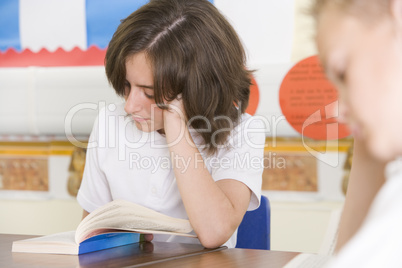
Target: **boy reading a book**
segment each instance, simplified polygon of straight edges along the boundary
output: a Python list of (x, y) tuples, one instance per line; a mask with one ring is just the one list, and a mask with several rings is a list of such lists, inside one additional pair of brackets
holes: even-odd
[[(147, 207), (176, 218), (188, 218), (201, 244), (210, 248), (224, 245), (234, 247), (236, 243), (236, 231), (246, 211), (256, 209), (260, 202), (265, 136), (263, 123), (245, 113), (249, 98), (250, 72), (246, 69), (245, 53), (237, 35), (229, 23), (210, 2), (203, 0), (152, 0), (123, 20), (110, 41), (105, 60), (106, 76), (118, 95), (124, 97), (125, 104), (110, 105), (100, 112), (90, 137), (83, 180), (77, 198), (84, 211), (84, 217), (93, 210), (115, 199), (124, 199)], [(196, 243), (195, 239), (179, 237), (164, 237), (155, 235), (154, 240)]]
[[(342, 116), (350, 123), (354, 136), (357, 151), (354, 156), (351, 178), (340, 228), (340, 247), (330, 267), (402, 267), (402, 259), (400, 255), (402, 244), (402, 164), (398, 158), (402, 153), (402, 104), (402, 0), (315, 0), (314, 10), (317, 22), (317, 43), (322, 63), (328, 75), (338, 88), (340, 96), (340, 108)], [(381, 172), (384, 162), (388, 162), (385, 169), (385, 182)]]

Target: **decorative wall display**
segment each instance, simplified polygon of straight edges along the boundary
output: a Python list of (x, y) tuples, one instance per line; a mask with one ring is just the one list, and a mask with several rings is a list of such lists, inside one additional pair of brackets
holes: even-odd
[(353, 143), (352, 143), (347, 152), (346, 158), (344, 164), (343, 169), (342, 186), (342, 191), (344, 195), (346, 195), (349, 181), (350, 173), (352, 165), (353, 153)]
[(38, 191), (49, 191), (48, 161), (47, 157), (30, 156), (32, 157), (26, 156), (0, 156), (0, 190)]
[(87, 0), (71, 0), (67, 1), (57, 0), (1, 0), (0, 5), (0, 67), (54, 66), (80, 66), (103, 65), (104, 56), (108, 43), (121, 20), (149, 1), (145, 0), (126, 1), (122, 0), (109, 1)]
[(35, 140), (21, 137), (17, 141), (15, 136), (13, 141), (0, 141), (0, 199), (15, 199), (38, 200), (53, 198), (67, 199), (71, 198), (67, 190), (67, 184), (69, 163), (74, 147), (69, 142), (63, 141), (46, 140), (43, 138)]
[(1, 0), (0, 5), (0, 67), (55, 66), (86, 66), (103, 65), (107, 45), (121, 20), (148, 2), (148, 0), (136, 0), (132, 1), (120, 0), (107, 1), (91, 0), (71, 0), (67, 1), (59, 0)]
[[(107, 46), (120, 21), (149, 1), (147, 0), (68, 0), (0, 0), (0, 67), (55, 66), (55, 62), (61, 60), (58, 66), (76, 66), (103, 65), (103, 57)], [(287, 63), (291, 60), (295, 0), (283, 0), (279, 2), (262, 0), (247, 1), (209, 0), (225, 15), (237, 31), (245, 46), (248, 58), (248, 63), (253, 65)], [(34, 57), (32, 54), (38, 53), (52, 58), (49, 62), (38, 57)], [(72, 58), (65, 57), (71, 53)], [(14, 58), (14, 61), (9, 61), (10, 57)], [(98, 51), (87, 52), (92, 49)], [(71, 50), (76, 50), (73, 54)]]
[(68, 193), (72, 196), (77, 196), (78, 191), (81, 184), (82, 179), (85, 165), (86, 157), (86, 149), (76, 147), (73, 152), (71, 156), (71, 161), (69, 167), (69, 176), (67, 186)]
[(338, 107), (338, 97), (336, 89), (331, 82), (327, 79), (317, 56), (311, 56), (297, 63), (287, 74), (282, 82), (279, 93), (279, 101), (283, 114), (292, 127), (303, 136), (320, 140), (329, 140), (340, 139), (349, 136), (350, 133), (346, 125), (337, 122), (339, 114)]
[(308, 153), (279, 153), (266, 152), (265, 157), (262, 188), (264, 190), (290, 191), (313, 192), (318, 192), (317, 159)]

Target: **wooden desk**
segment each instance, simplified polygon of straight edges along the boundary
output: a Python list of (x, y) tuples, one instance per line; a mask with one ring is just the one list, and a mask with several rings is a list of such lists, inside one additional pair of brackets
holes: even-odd
[(158, 242), (134, 244), (96, 252), (85, 254), (79, 256), (47, 254), (17, 253), (11, 253), (12, 242), (16, 240), (25, 239), (35, 236), (20, 235), (0, 234), (0, 267), (32, 268), (61, 267), (59, 268), (76, 267), (133, 267), (144, 266), (151, 267), (155, 266), (172, 267), (240, 267), (248, 266), (253, 267), (281, 267), (299, 253), (267, 251), (263, 250), (231, 249), (222, 248), (210, 250), (204, 248), (200, 245)]
[(220, 251), (212, 252), (174, 260), (168, 260), (163, 262), (163, 268), (192, 267), (204, 267), (235, 268), (240, 267), (238, 268), (248, 267), (281, 268), (300, 253), (275, 251), (262, 250), (240, 249), (235, 248), (231, 249), (227, 249)]

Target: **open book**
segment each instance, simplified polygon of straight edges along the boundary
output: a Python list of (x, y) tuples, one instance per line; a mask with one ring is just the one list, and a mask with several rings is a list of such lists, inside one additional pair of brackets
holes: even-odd
[(166, 234), (193, 237), (197, 237), (191, 233), (193, 230), (188, 220), (170, 217), (137, 204), (122, 200), (115, 200), (95, 210), (91, 213), (80, 223), (75, 231), (61, 233), (34, 238), (16, 241), (13, 242), (12, 251), (16, 252), (70, 254), (76, 255), (139, 242), (140, 233)]

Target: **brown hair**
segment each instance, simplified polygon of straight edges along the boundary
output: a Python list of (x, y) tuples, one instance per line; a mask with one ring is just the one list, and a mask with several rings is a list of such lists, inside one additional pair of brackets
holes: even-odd
[(369, 19), (367, 20), (372, 21), (376, 18), (388, 13), (390, 9), (390, 0), (314, 0), (310, 13), (316, 18), (325, 7), (338, 8), (340, 11), (359, 16), (360, 18)]
[[(152, 0), (146, 4), (122, 21), (109, 44), (105, 60), (106, 76), (118, 95), (124, 96), (124, 86), (126, 74), (125, 64), (128, 57), (136, 53), (145, 52), (153, 69), (155, 101), (160, 108), (165, 109), (164, 100), (172, 101), (181, 93), (186, 118), (189, 123), (203, 138), (209, 153), (215, 153), (218, 146), (225, 143), (232, 128), (239, 122), (240, 116), (247, 108), (250, 91), (250, 71), (246, 70), (245, 65), (246, 56), (241, 42), (233, 28), (219, 11), (209, 2), (205, 0)], [(194, 120), (200, 116), (205, 119)], [(205, 133), (205, 129), (211, 130)]]

